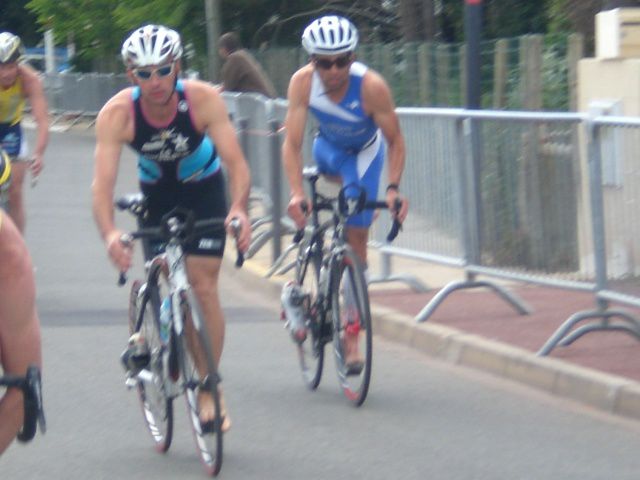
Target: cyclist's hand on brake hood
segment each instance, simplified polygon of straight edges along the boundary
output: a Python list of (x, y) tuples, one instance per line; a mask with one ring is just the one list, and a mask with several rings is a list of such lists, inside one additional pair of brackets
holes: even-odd
[(133, 244), (129, 243), (124, 243), (122, 240), (124, 232), (118, 230), (114, 230), (106, 236), (105, 241), (109, 256), (113, 264), (117, 267), (120, 272), (124, 272), (128, 271), (132, 264), (133, 250)]
[[(251, 225), (246, 212), (241, 209), (231, 209), (225, 221), (225, 225), (229, 234), (236, 235), (236, 240), (237, 247), (241, 253), (245, 253), (249, 247), (251, 239)], [(230, 223), (234, 218), (240, 220), (240, 231), (237, 235), (236, 232), (230, 231)]]
[[(386, 195), (386, 202), (391, 213), (393, 218), (395, 218), (401, 223), (403, 223), (407, 216), (408, 210), (408, 201), (406, 198), (399, 194), (397, 190), (388, 189)], [(399, 199), (400, 203), (401, 201), (399, 210), (396, 207), (396, 203)]]
[[(309, 207), (310, 203), (307, 198), (303, 195), (293, 195), (289, 203), (288, 208), (288, 214), (295, 224), (298, 229), (304, 228), (306, 224), (306, 217), (309, 213)], [(304, 204), (307, 208), (302, 208)]]

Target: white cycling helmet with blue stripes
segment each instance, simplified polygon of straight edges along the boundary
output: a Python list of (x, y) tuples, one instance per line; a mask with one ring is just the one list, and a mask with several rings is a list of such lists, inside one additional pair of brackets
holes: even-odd
[(358, 42), (358, 32), (355, 26), (347, 19), (343, 17), (334, 15), (329, 15), (315, 20), (305, 28), (302, 37), (302, 45), (310, 55), (334, 55), (354, 51)]

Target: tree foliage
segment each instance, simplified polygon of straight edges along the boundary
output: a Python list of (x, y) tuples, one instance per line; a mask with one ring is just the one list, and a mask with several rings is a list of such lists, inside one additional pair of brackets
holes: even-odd
[(2, 0), (0, 3), (0, 31), (9, 31), (21, 37), (26, 44), (31, 45), (38, 43), (41, 37), (37, 29), (37, 19), (35, 15), (25, 9), (25, 6), (28, 0)]
[[(464, 0), (221, 0), (221, 23), (224, 31), (237, 30), (245, 46), (256, 49), (265, 46), (298, 45), (301, 32), (311, 19), (324, 14), (336, 13), (350, 17), (358, 27), (363, 42), (414, 41), (434, 40), (453, 42), (464, 42)], [(95, 61), (115, 60), (122, 40), (128, 31), (145, 23), (163, 23), (178, 29), (186, 43), (191, 43), (197, 52), (204, 53), (206, 46), (206, 30), (203, 0), (10, 0), (1, 0), (0, 5), (0, 25), (21, 25), (21, 34), (27, 34), (25, 26), (35, 14), (40, 30), (53, 27), (58, 43), (66, 43), (71, 37), (75, 43), (79, 60), (95, 67)], [(640, 0), (483, 0), (484, 38), (511, 37), (530, 33), (563, 32), (577, 31), (584, 34), (588, 40), (593, 38), (594, 14), (604, 7), (626, 5), (640, 5)]]

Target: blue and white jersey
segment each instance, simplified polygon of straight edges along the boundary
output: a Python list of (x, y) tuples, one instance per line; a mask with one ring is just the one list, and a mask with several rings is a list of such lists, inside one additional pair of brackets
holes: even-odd
[(342, 100), (338, 103), (333, 102), (325, 92), (325, 88), (317, 72), (313, 71), (309, 102), (310, 109), (319, 122), (319, 131), (321, 136), (337, 147), (347, 150), (358, 151), (372, 142), (376, 136), (378, 128), (372, 118), (364, 112), (361, 99), (362, 81), (367, 68), (363, 63), (355, 62), (350, 66), (349, 77), (349, 87)]

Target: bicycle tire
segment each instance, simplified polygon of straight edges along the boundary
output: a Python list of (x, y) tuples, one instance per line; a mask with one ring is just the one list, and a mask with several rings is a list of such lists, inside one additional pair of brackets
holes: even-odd
[[(192, 429), (199, 457), (207, 474), (214, 477), (219, 473), (222, 466), (223, 452), (223, 439), (221, 407), (218, 386), (220, 382), (216, 364), (203, 315), (194, 294), (190, 289), (180, 293), (181, 309), (184, 327), (177, 343), (179, 355), (178, 355), (184, 387), (188, 415)], [(204, 431), (199, 417), (198, 394), (203, 387), (211, 395), (214, 403), (215, 419), (210, 430)], [(193, 353), (193, 345), (197, 341), (207, 372), (206, 376), (198, 372), (196, 359)], [(207, 375), (210, 380), (207, 385), (202, 385)]]
[(322, 258), (319, 249), (319, 243), (306, 240), (299, 246), (298, 255), (296, 261), (295, 280), (309, 296), (309, 301), (305, 303), (305, 321), (307, 332), (306, 340), (296, 343), (300, 366), (305, 384), (312, 390), (317, 389), (321, 380), (324, 362), (324, 325), (321, 308), (317, 302), (320, 287), (319, 283)]
[[(372, 326), (368, 291), (362, 263), (350, 246), (346, 245), (343, 249), (335, 255), (331, 263), (331, 297), (333, 328), (333, 346), (337, 373), (343, 394), (356, 406), (360, 406), (365, 400), (369, 389), (372, 365)], [(350, 372), (345, 362), (346, 350), (345, 342), (351, 342), (352, 338), (357, 347), (361, 358), (361, 369), (359, 373)]]
[[(148, 346), (150, 354), (149, 365), (137, 377), (137, 391), (145, 423), (154, 443), (155, 450), (161, 453), (167, 452), (171, 445), (173, 433), (173, 399), (166, 393), (164, 384), (165, 378), (163, 358), (166, 347), (160, 339), (159, 320), (161, 298), (168, 294), (168, 279), (161, 263), (151, 267), (145, 292), (140, 296), (141, 283), (138, 279), (133, 283), (130, 294), (129, 313), (129, 328), (130, 334), (141, 333)], [(149, 375), (143, 374), (145, 370)]]

